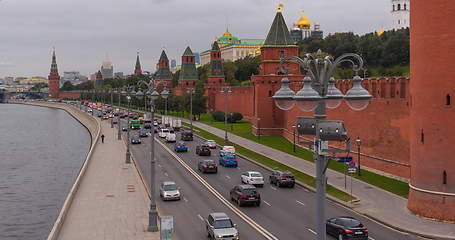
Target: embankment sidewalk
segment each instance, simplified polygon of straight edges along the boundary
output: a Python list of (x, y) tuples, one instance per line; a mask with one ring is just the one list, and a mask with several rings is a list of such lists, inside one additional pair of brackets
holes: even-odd
[[(455, 224), (442, 222), (438, 222), (416, 216), (409, 211), (406, 207), (407, 199), (398, 196), (356, 179), (353, 179), (353, 194), (361, 200), (353, 205), (349, 204), (343, 204), (351, 208), (357, 212), (367, 216), (398, 230), (432, 238), (455, 239)], [(255, 142), (233, 134), (229, 133), (229, 141), (265, 156), (314, 177), (315, 175), (315, 167), (313, 163), (283, 152)], [(339, 189), (344, 190), (344, 175), (328, 168), (327, 175), (329, 184)], [(219, 129), (199, 122), (193, 121), (193, 125), (211, 133), (219, 137), (224, 138), (224, 131)], [(181, 121), (190, 122), (184, 119)]]
[[(125, 164), (125, 157), (126, 147), (123, 140), (118, 141), (116, 128), (110, 128), (110, 123), (95, 118), (73, 106), (61, 103), (37, 102), (13, 102), (46, 107), (59, 108), (68, 112), (88, 129), (92, 137), (92, 148), (86, 161), (86, 165), (82, 170), (72, 189), (47, 240), (106, 240), (126, 240), (159, 240), (159, 233), (147, 233), (148, 217), (148, 211), (150, 202), (144, 185), (138, 174), (135, 164)], [(98, 137), (98, 133), (105, 135), (104, 144)]]

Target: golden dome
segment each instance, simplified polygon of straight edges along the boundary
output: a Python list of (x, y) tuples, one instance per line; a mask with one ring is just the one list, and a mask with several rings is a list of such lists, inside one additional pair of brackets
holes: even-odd
[(223, 35), (223, 37), (232, 37), (232, 35), (228, 30), (227, 28), (226, 31)]
[(298, 21), (296, 25), (297, 25), (298, 28), (303, 29), (310, 29), (311, 25), (310, 22), (304, 14), (303, 10), (301, 13), (301, 17)]

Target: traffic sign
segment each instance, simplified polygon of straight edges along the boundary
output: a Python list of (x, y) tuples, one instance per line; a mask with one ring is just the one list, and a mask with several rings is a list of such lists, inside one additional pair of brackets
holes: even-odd
[(348, 172), (351, 173), (355, 173), (356, 172), (356, 168), (348, 168)]
[(353, 161), (352, 161), (348, 162), (349, 169), (350, 168), (355, 168), (356, 166), (355, 162)]
[(350, 157), (341, 157), (337, 158), (337, 162), (351, 162), (353, 160), (352, 157), (348, 156)]

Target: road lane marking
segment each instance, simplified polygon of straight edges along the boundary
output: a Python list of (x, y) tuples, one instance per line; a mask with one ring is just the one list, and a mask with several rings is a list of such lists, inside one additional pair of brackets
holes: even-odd
[(161, 164), (159, 164), (157, 165), (161, 168), (162, 167)]
[(296, 200), (297, 203), (302, 205), (305, 206), (305, 204), (303, 202)]
[(188, 202), (188, 198), (187, 200), (184, 196), (183, 199), (185, 202)]
[(271, 189), (276, 190), (277, 190), (275, 187), (271, 186)]
[(203, 221), (204, 221), (203, 217), (199, 214), (197, 215), (200, 220)]
[(166, 172), (163, 174), (168, 177), (168, 173)]
[(264, 200), (262, 200), (266, 205), (271, 206), (271, 204)]
[(227, 175), (225, 176), (227, 179), (231, 179), (231, 177)]
[(368, 237), (368, 239), (372, 240), (376, 240), (374, 238), (370, 237)]
[(256, 230), (268, 240), (278, 240), (278, 238), (268, 231), (266, 229), (256, 222), (243, 212), (237, 208), (213, 187), (203, 178), (195, 171), (182, 159), (171, 150), (163, 143), (157, 139), (158, 144), (159, 144), (183, 166), (189, 172), (216, 197), (227, 207), (241, 218), (253, 228)]
[(317, 233), (311, 229), (309, 227), (308, 230), (309, 231), (314, 234), (317, 235)]

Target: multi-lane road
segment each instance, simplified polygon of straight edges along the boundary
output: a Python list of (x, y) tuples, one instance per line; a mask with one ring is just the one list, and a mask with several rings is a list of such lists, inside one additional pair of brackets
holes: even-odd
[[(161, 215), (174, 215), (175, 231), (176, 239), (200, 239), (206, 236), (204, 220), (210, 212), (226, 212), (238, 225), (241, 239), (315, 239), (315, 194), (298, 185), (293, 189), (277, 187), (268, 183), (269, 171), (243, 158), (239, 158), (239, 168), (226, 168), (219, 166), (217, 174), (202, 174), (197, 169), (197, 163), (202, 158), (218, 160), (218, 149), (212, 151), (212, 155), (208, 157), (195, 155), (195, 147), (204, 141), (196, 137), (192, 142), (186, 142), (189, 148), (189, 152), (176, 154), (173, 150), (173, 144), (165, 142), (156, 135), (157, 143), (155, 148), (157, 183), (168, 180), (175, 181), (181, 189), (183, 197), (181, 201), (168, 202), (156, 201)], [(258, 189), (261, 194), (262, 202), (261, 207), (238, 207), (235, 203), (230, 201), (229, 192), (234, 185), (241, 183), (240, 178), (240, 173), (251, 170), (260, 172), (264, 175), (266, 182), (263, 188)], [(422, 239), (418, 237), (399, 232), (367, 218), (328, 200), (326, 217), (339, 216), (352, 216), (360, 220), (369, 230), (370, 240), (397, 240)], [(132, 152), (140, 171), (149, 185), (150, 171), (150, 137), (142, 138), (142, 145), (131, 145)], [(138, 134), (132, 130), (131, 135)], [(158, 192), (155, 197), (159, 199)]]

